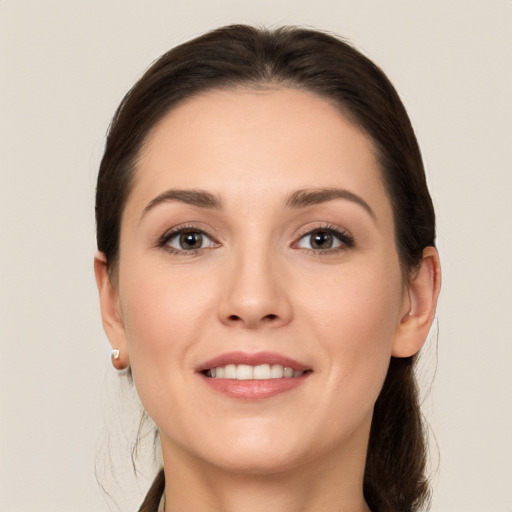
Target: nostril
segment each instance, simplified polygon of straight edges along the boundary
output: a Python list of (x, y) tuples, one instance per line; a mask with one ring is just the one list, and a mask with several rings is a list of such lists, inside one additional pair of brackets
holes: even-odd
[[(269, 315), (265, 315), (262, 319), (262, 321), (273, 321), (277, 319), (279, 315), (273, 314), (267, 314)], [(228, 320), (234, 322), (242, 321), (242, 317), (233, 314), (228, 317)]]

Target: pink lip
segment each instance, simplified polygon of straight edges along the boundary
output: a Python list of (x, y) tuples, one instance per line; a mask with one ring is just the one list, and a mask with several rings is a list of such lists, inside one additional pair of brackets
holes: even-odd
[(249, 353), (238, 351), (222, 354), (202, 363), (197, 369), (198, 373), (209, 369), (228, 365), (229, 364), (245, 364), (255, 366), (262, 364), (279, 364), (284, 367), (288, 367), (298, 371), (302, 371), (311, 370), (311, 368), (293, 359), (277, 353), (268, 352)]
[[(210, 388), (231, 398), (246, 400), (259, 400), (269, 398), (302, 385), (311, 374), (311, 368), (291, 358), (273, 352), (261, 352), (252, 354), (243, 352), (230, 352), (211, 359), (201, 364), (197, 369), (198, 374)], [(207, 377), (203, 372), (209, 369), (229, 364), (246, 364), (254, 366), (261, 364), (278, 364), (300, 371), (307, 371), (302, 376), (298, 377), (261, 380), (244, 380), (213, 378)]]

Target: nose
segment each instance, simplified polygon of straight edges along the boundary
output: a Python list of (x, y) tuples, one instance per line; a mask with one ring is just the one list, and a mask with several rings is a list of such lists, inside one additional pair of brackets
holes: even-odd
[(288, 324), (292, 317), (292, 309), (289, 297), (284, 269), (280, 266), (277, 258), (260, 250), (261, 251), (250, 251), (246, 254), (233, 257), (227, 264), (228, 268), (223, 277), (222, 286), (222, 295), (219, 305), (219, 318), (224, 325), (243, 327), (250, 329), (256, 329), (266, 327), (274, 328), (283, 326)]

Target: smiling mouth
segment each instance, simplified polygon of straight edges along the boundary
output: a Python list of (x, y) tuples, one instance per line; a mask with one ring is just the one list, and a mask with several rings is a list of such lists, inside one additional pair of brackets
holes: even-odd
[(258, 402), (300, 387), (308, 380), (313, 371), (312, 367), (282, 354), (267, 351), (263, 352), (250, 353), (243, 351), (237, 351), (221, 354), (199, 365), (196, 370), (206, 384), (213, 390), (231, 399)]
[(290, 378), (295, 378), (300, 377), (311, 370), (295, 370), (290, 367), (284, 366), (280, 364), (260, 364), (255, 366), (244, 364), (228, 364), (226, 365), (207, 369), (201, 372), (207, 377), (215, 379), (246, 380), (264, 380)]
[(248, 353), (243, 351), (237, 351), (222, 354), (203, 363), (196, 370), (206, 384), (215, 391), (231, 399), (258, 402), (300, 387), (307, 381), (313, 372), (313, 368), (296, 360), (281, 354), (273, 352)]

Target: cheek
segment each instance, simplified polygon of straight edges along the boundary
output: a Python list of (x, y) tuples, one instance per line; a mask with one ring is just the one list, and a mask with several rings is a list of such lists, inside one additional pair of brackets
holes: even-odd
[(324, 329), (331, 330), (337, 325), (340, 329), (337, 334), (342, 338), (356, 336), (361, 340), (371, 341), (374, 336), (389, 338), (396, 326), (402, 301), (402, 288), (401, 277), (398, 265), (387, 265), (383, 263), (371, 266), (362, 264), (345, 269), (329, 270), (308, 279), (304, 279), (301, 287), (303, 291), (297, 291), (297, 295), (303, 296), (302, 306), (312, 312), (316, 320), (313, 322)]
[(204, 299), (201, 295), (200, 279), (190, 284), (155, 267), (153, 269), (139, 272), (135, 268), (131, 275), (124, 282), (130, 281), (122, 291), (122, 309), (131, 350), (135, 350), (139, 344), (162, 350), (171, 345), (178, 345), (181, 331), (191, 331), (198, 320), (198, 316), (204, 307)]
[(343, 395), (351, 402), (343, 407), (348, 407), (365, 402), (372, 406), (380, 391), (386, 374), (390, 359), (393, 339), (399, 322), (402, 299), (401, 279), (398, 265), (369, 272), (370, 266), (360, 270), (352, 268), (350, 272), (333, 273), (327, 282), (329, 293), (319, 293), (319, 287), (315, 287), (316, 293), (309, 293), (308, 300), (303, 302), (303, 312), (308, 311), (311, 319), (311, 324), (316, 331), (314, 335), (319, 341), (319, 349), (329, 362), (329, 378), (334, 390), (350, 389), (351, 393)]
[(171, 273), (157, 264), (150, 268), (131, 264), (129, 269), (121, 279), (123, 286), (120, 291), (122, 311), (132, 371), (141, 399), (149, 393), (140, 386), (161, 385), (173, 375), (173, 379), (177, 379), (182, 373), (175, 370), (182, 369), (187, 355), (200, 335), (200, 327), (211, 310), (209, 288), (206, 282), (199, 276), (192, 281), (180, 277), (179, 273)]
[(131, 266), (121, 282), (124, 286), (120, 290), (122, 312), (133, 381), (142, 404), (147, 413), (154, 421), (161, 422), (161, 417), (169, 412), (169, 408), (166, 399), (171, 382), (180, 389), (186, 388), (183, 376), (178, 370), (186, 349), (185, 344), (186, 338), (183, 328), (191, 323), (187, 316), (195, 303), (188, 300), (188, 311), (184, 311), (184, 301), (180, 300), (180, 295), (173, 284), (168, 282), (164, 274), (157, 275), (156, 269), (143, 269)]

